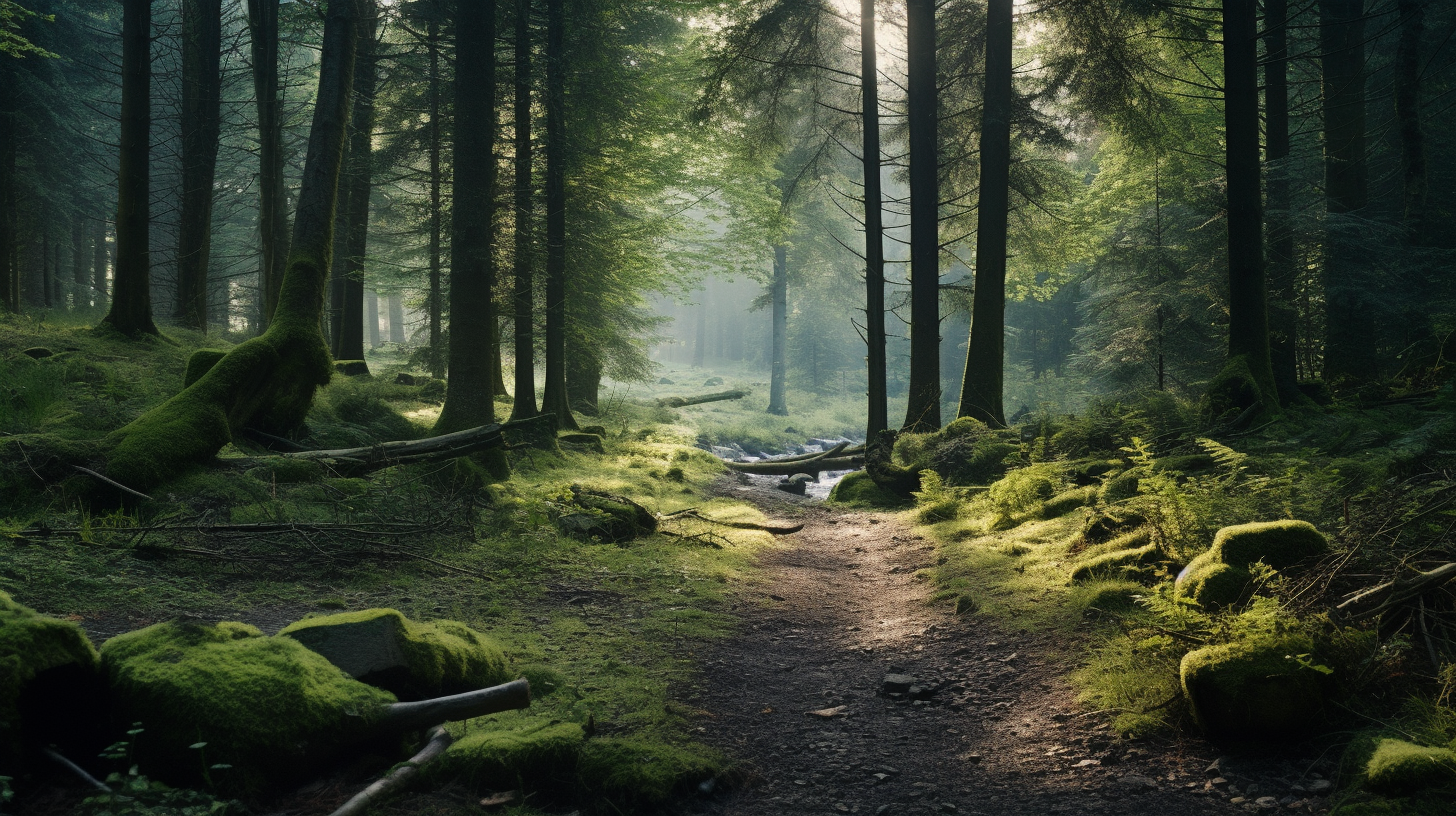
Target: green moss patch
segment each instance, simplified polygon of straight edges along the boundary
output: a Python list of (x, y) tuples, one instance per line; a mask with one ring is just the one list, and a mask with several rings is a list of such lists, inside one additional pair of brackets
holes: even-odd
[(906, 504), (905, 498), (884, 489), (875, 484), (866, 471), (855, 471), (845, 475), (831, 490), (828, 497), (830, 501), (853, 507), (880, 508), (901, 507)]
[(429, 771), (432, 778), (455, 780), (479, 789), (542, 791), (560, 791), (574, 789), (577, 763), (585, 735), (579, 724), (534, 717), (528, 717), (503, 728), (494, 723), (468, 731), (453, 744)]
[(1211, 550), (1200, 555), (1187, 565), (1179, 575), (1175, 586), (1177, 595), (1193, 601), (1206, 610), (1216, 610), (1231, 606), (1243, 600), (1253, 581), (1253, 575), (1246, 568), (1234, 567), (1219, 560)]
[(1097, 495), (1097, 487), (1087, 486), (1066, 491), (1051, 498), (1044, 502), (1041, 508), (1041, 517), (1046, 518), (1058, 518), (1095, 502)]
[(209, 772), (218, 790), (229, 796), (259, 796), (302, 781), (370, 736), (373, 718), (396, 698), (388, 693), (351, 679), (325, 659), (289, 637), (264, 637), (257, 629), (241, 624), (205, 625), (164, 623), (112, 638), (101, 647), (102, 667), (111, 686), (118, 724), (142, 723), (143, 732), (134, 742), (135, 761), (148, 773), (173, 784), (198, 785), (215, 763), (232, 767)]
[(413, 622), (394, 609), (372, 609), (304, 619), (283, 629), (278, 636), (292, 638), (324, 657), (352, 678), (387, 690), (403, 700), (416, 700), (453, 694), (496, 685), (511, 679), (502, 650), (484, 635), (454, 621)]
[(1406, 794), (1427, 788), (1440, 786), (1456, 782), (1456, 751), (1446, 748), (1432, 748), (1396, 739), (1386, 738), (1380, 740), (1365, 767), (1367, 784), (1374, 790), (1390, 794)]
[(1088, 558), (1074, 565), (1070, 578), (1076, 583), (1097, 578), (1119, 578), (1136, 579), (1150, 577), (1155, 566), (1165, 559), (1157, 545), (1149, 543), (1141, 547), (1114, 551)]
[(621, 738), (589, 740), (583, 747), (578, 772), (579, 781), (584, 790), (596, 797), (618, 805), (658, 806), (676, 796), (689, 792), (698, 784), (713, 776), (722, 764), (718, 757), (703, 747), (679, 747), (656, 742)]
[(1294, 520), (1276, 521), (1244, 524), (1222, 528), (1215, 536), (1212, 551), (1221, 562), (1236, 566), (1244, 566), (1261, 561), (1278, 570), (1285, 570), (1304, 560), (1328, 552), (1328, 542), (1309, 522)]
[(1303, 737), (1323, 724), (1327, 676), (1304, 663), (1314, 646), (1306, 637), (1290, 635), (1264, 637), (1198, 649), (1183, 656), (1180, 666), (1180, 682), (1195, 719), (1210, 739), (1252, 739), (1285, 740)]
[(15, 768), (27, 744), (69, 744), (94, 731), (98, 713), (94, 708), (100, 689), (97, 652), (77, 624), (41, 615), (13, 601), (10, 596), (0, 591), (0, 768)]

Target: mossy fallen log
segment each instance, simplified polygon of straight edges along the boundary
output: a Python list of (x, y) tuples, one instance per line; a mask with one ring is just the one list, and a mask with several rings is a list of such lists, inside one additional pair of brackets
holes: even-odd
[(102, 696), (97, 652), (77, 624), (41, 615), (13, 601), (8, 595), (0, 591), (0, 768), (10, 769), (19, 767), (24, 750), (50, 744), (79, 749), (99, 748), (84, 739), (101, 715), (96, 705)]
[(809, 456), (770, 460), (750, 463), (724, 462), (727, 467), (736, 472), (761, 475), (791, 476), (802, 473), (816, 476), (821, 472), (837, 470), (854, 470), (866, 464), (863, 456), (843, 455), (850, 443), (842, 442), (827, 451)]
[(739, 390), (730, 390), (695, 396), (675, 396), (660, 398), (657, 401), (658, 406), (677, 408), (706, 403), (741, 399), (751, 395), (751, 391)]

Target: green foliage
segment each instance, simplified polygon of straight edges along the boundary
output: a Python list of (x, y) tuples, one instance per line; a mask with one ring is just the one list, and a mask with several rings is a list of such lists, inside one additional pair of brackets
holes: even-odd
[(1148, 544), (1138, 548), (1118, 550), (1091, 557), (1074, 565), (1070, 579), (1075, 582), (1087, 581), (1096, 578), (1148, 579), (1152, 577), (1154, 567), (1165, 559), (1156, 544)]
[(903, 506), (905, 502), (903, 498), (880, 488), (865, 471), (854, 471), (841, 478), (830, 491), (829, 500), (836, 503), (852, 507), (875, 508), (891, 508)]
[(497, 645), (483, 635), (456, 621), (413, 622), (394, 609), (370, 609), (306, 618), (282, 629), (277, 636), (292, 638), (325, 657), (350, 676), (389, 691), (401, 700), (415, 700), (461, 693), (498, 684), (510, 679), (505, 656)]
[(204, 782), (204, 766), (189, 745), (206, 742), (209, 761), (232, 766), (213, 778), (218, 790), (230, 795), (255, 796), (296, 783), (367, 736), (372, 720), (395, 697), (347, 677), (336, 667), (295, 640), (284, 637), (264, 637), (256, 628), (236, 623), (209, 625), (163, 623), (112, 638), (101, 647), (102, 666), (113, 693), (116, 713), (126, 721), (143, 722), (147, 736), (135, 745), (136, 762), (169, 782), (194, 785)]
[(1041, 507), (1043, 503), (1055, 495), (1059, 481), (1056, 466), (1035, 465), (1030, 467), (1011, 470), (1007, 475), (990, 486), (987, 495), (992, 507), (999, 517), (1009, 519), (1015, 516), (1029, 513)]
[[(80, 811), (87, 816), (223, 816), (244, 811), (238, 801), (220, 799), (212, 794), (192, 789), (178, 789), (150, 779), (141, 773), (138, 765), (131, 763), (127, 772), (111, 772), (105, 781), (112, 790), (85, 798)], [(130, 761), (134, 741), (145, 731), (138, 722), (128, 733), (128, 739), (114, 744), (102, 754), (103, 758), (115, 761)], [(204, 777), (210, 777), (212, 772), (225, 773), (230, 767), (220, 762), (206, 767), (204, 756), (206, 743), (196, 743), (189, 748), (198, 752), (198, 761), (204, 763)]]
[(954, 519), (960, 514), (964, 500), (960, 491), (947, 485), (937, 472), (924, 469), (921, 473), (921, 490), (912, 493), (917, 506), (916, 519), (923, 523), (934, 523)]
[(1315, 645), (1309, 637), (1294, 633), (1247, 638), (1230, 643), (1205, 647), (1184, 655), (1180, 664), (1181, 683), (1195, 720), (1210, 738), (1255, 739), (1292, 739), (1319, 728), (1323, 724), (1329, 673), (1294, 658), (1311, 653)]

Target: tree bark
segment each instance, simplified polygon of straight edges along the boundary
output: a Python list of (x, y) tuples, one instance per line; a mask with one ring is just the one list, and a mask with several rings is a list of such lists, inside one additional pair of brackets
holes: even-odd
[(1269, 167), (1267, 196), (1269, 307), (1271, 362), (1276, 386), (1282, 403), (1289, 404), (1299, 400), (1297, 361), (1298, 329), (1294, 231), (1292, 225), (1292, 203), (1289, 160), (1291, 149), (1289, 107), (1288, 0), (1265, 0), (1265, 34), (1266, 52), (1265, 77), (1266, 159)]
[(1330, 217), (1325, 234), (1324, 283), (1326, 303), (1325, 379), (1333, 384), (1343, 381), (1362, 383), (1375, 378), (1377, 370), (1375, 319), (1367, 267), (1370, 258), (1352, 232), (1347, 216), (1358, 217), (1368, 203), (1368, 165), (1366, 155), (1366, 125), (1364, 0), (1320, 0), (1325, 166), (1326, 211)]
[(454, 89), (454, 148), (450, 296), (449, 388), (434, 433), (445, 433), (495, 422), (493, 377), (490, 365), (491, 327), (495, 324), (493, 234), (495, 199), (495, 13), (495, 0), (459, 4), (455, 17), (456, 46)]
[(786, 400), (787, 354), (787, 300), (788, 278), (787, 247), (779, 243), (774, 249), (773, 278), (771, 286), (772, 308), (770, 397), (767, 413), (784, 416), (789, 413)]
[(71, 278), (72, 300), (71, 308), (76, 312), (89, 308), (91, 304), (90, 295), (88, 244), (85, 227), (85, 219), (80, 216), (74, 216), (72, 222), (71, 261), (72, 273)]
[(940, 330), (939, 297), (939, 223), (938, 111), (935, 0), (907, 0), (907, 90), (909, 141), (909, 180), (911, 204), (910, 363), (907, 413), (903, 427), (905, 431), (924, 432), (937, 430), (941, 425), (939, 361)]
[(1260, 391), (1264, 410), (1277, 412), (1280, 402), (1271, 364), (1263, 251), (1263, 206), (1261, 174), (1257, 31), (1258, 5), (1256, 0), (1223, 0), (1226, 169), (1228, 194), (1229, 317), (1229, 358), (1244, 357)]
[(393, 293), (387, 296), (387, 303), (389, 327), (389, 342), (396, 344), (404, 344), (407, 338), (404, 323), (404, 313), (402, 301), (402, 296), (398, 293)]
[(704, 367), (706, 360), (707, 330), (708, 314), (707, 303), (708, 299), (707, 282), (705, 283), (695, 316), (695, 332), (692, 365), (698, 368)]
[(372, 184), (372, 141), (374, 127), (377, 68), (376, 41), (379, 11), (376, 0), (359, 0), (361, 14), (358, 24), (352, 110), (350, 117), (348, 156), (339, 194), (341, 204), (346, 202), (343, 239), (344, 258), (334, 266), (341, 274), (341, 307), (338, 317), (338, 336), (337, 359), (364, 360), (364, 279), (367, 250)]
[(596, 354), (579, 347), (577, 351), (568, 357), (566, 368), (566, 384), (568, 403), (573, 411), (589, 416), (596, 416), (598, 412), (599, 393), (602, 376), (602, 363)]
[(514, 184), (513, 195), (514, 217), (513, 289), (514, 379), (513, 420), (534, 417), (539, 413), (535, 400), (534, 287), (532, 263), (534, 222), (531, 86), (532, 76), (531, 0), (516, 0), (515, 12), (514, 121)]
[(16, 161), (18, 133), (15, 124), (13, 59), (0, 59), (0, 303), (7, 312), (19, 313), (21, 309), (18, 280), (19, 276), (15, 263), (16, 251)]
[(1005, 317), (1005, 285), (1008, 249), (1010, 141), (1010, 123), (1013, 94), (1013, 0), (990, 0), (988, 10), (985, 84), (980, 145), (980, 178), (972, 323), (957, 417), (971, 417), (994, 427), (1005, 427), (1003, 396)]
[(207, 461), (246, 427), (282, 436), (303, 421), (317, 388), (327, 383), (334, 372), (320, 325), (332, 248), (333, 214), (346, 134), (355, 52), (356, 0), (328, 0), (317, 97), (291, 245), (291, 255), (272, 322), (263, 335), (243, 343), (219, 359), (182, 392), (102, 440), (106, 477), (143, 492), (172, 478), (186, 467)]
[(749, 396), (751, 392), (740, 390), (727, 390), (729, 391), (718, 392), (702, 395), (685, 397), (678, 396), (658, 398), (657, 405), (665, 407), (681, 407), (719, 401), (736, 400)]
[(379, 299), (377, 293), (372, 290), (365, 290), (365, 328), (369, 349), (377, 349), (381, 344), (381, 336), (379, 314)]
[(159, 334), (152, 318), (149, 267), (150, 192), (149, 165), (151, 58), (151, 0), (123, 0), (122, 88), (116, 229), (117, 249), (111, 307), (103, 322), (124, 335)]
[(567, 271), (566, 264), (566, 210), (565, 167), (567, 143), (565, 129), (565, 67), (564, 39), (565, 13), (563, 0), (548, 0), (547, 5), (546, 203), (547, 207), (546, 314), (545, 387), (541, 411), (556, 416), (560, 428), (574, 430), (578, 428), (569, 406), (565, 380)]
[(430, 82), (429, 91), (429, 151), (430, 195), (429, 206), (430, 228), (429, 253), (429, 287), (427, 307), (428, 331), (428, 356), (431, 376), (437, 379), (445, 378), (445, 360), (442, 331), (442, 303), (441, 241), (442, 229), (441, 98), (439, 26), (438, 7), (432, 13), (427, 32)]
[(282, 103), (279, 92), (278, 49), (279, 37), (278, 0), (248, 0), (248, 19), (251, 38), (252, 72), (259, 124), (259, 185), (260, 193), (259, 226), (261, 254), (259, 284), (261, 326), (266, 329), (276, 309), (281, 285), (289, 255), (289, 232), (282, 135)]
[(868, 385), (867, 390), (867, 439), (888, 428), (883, 236), (879, 100), (875, 21), (876, 17), (876, 0), (861, 0), (861, 65), (864, 193), (865, 197), (866, 323)]
[(1422, 83), (1421, 74), (1421, 45), (1425, 28), (1424, 24), (1427, 0), (1398, 0), (1397, 7), (1400, 15), (1401, 31), (1395, 62), (1395, 105), (1401, 139), (1402, 186), (1405, 224), (1409, 241), (1414, 244), (1420, 244), (1426, 224), (1428, 189), (1425, 141), (1420, 111)]
[(175, 320), (184, 327), (206, 332), (209, 300), (208, 275), (212, 225), (213, 188), (220, 134), (221, 98), (222, 0), (183, 0), (182, 13), (181, 209), (180, 213)]
[(98, 219), (96, 223), (96, 230), (93, 240), (92, 271), (92, 284), (96, 306), (103, 307), (107, 304), (109, 296), (108, 278), (107, 280), (109, 254), (107, 244), (106, 221)]

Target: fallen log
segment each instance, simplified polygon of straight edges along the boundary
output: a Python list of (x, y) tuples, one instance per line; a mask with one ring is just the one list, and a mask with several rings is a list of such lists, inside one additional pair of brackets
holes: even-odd
[(705, 403), (740, 399), (749, 396), (752, 392), (741, 390), (730, 390), (703, 395), (687, 397), (677, 396), (660, 398), (656, 401), (659, 407), (671, 407), (676, 408)]
[(1435, 569), (1392, 580), (1354, 594), (1336, 606), (1333, 617), (1342, 622), (1354, 622), (1372, 618), (1397, 607), (1419, 599), (1427, 593), (1439, 588), (1456, 579), (1456, 563), (1447, 563)]
[(866, 445), (852, 445), (848, 442), (841, 442), (826, 450), (815, 453), (807, 453), (788, 456), (779, 456), (762, 459), (756, 464), (804, 461), (827, 456), (859, 456), (864, 454), (866, 450)]
[(749, 463), (725, 462), (726, 466), (736, 472), (763, 475), (789, 476), (800, 473), (805, 473), (816, 476), (821, 472), (833, 470), (852, 470), (864, 465), (864, 456), (845, 456), (844, 451), (850, 443), (844, 442), (827, 451), (804, 458), (771, 460)]
[(403, 788), (417, 776), (421, 767), (438, 757), (453, 743), (454, 739), (444, 728), (437, 726), (430, 731), (428, 743), (414, 756), (406, 762), (396, 766), (383, 777), (376, 781), (333, 812), (332, 816), (357, 816), (392, 793)]
[(434, 726), (445, 722), (458, 721), (505, 711), (530, 707), (531, 699), (529, 682), (523, 678), (508, 683), (465, 693), (415, 702), (394, 703), (387, 706), (377, 722), (377, 727), (383, 732), (405, 732)]

